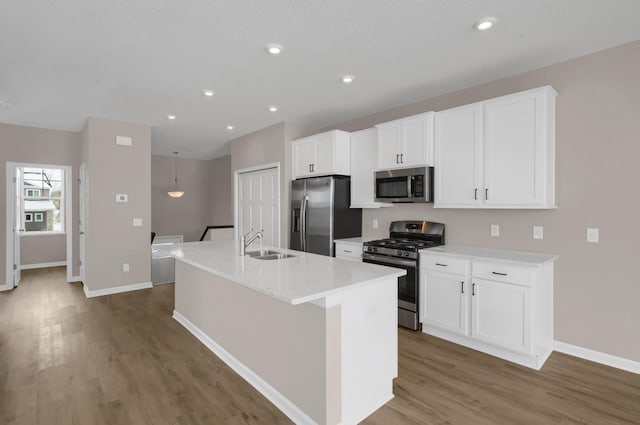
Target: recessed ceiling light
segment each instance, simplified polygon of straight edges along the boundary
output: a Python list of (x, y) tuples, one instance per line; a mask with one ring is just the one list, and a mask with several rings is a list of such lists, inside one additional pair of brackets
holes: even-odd
[(355, 77), (351, 75), (344, 75), (341, 79), (343, 83), (348, 84), (352, 83), (354, 81)]
[(271, 44), (267, 45), (267, 51), (272, 55), (277, 55), (281, 53), (282, 49), (283, 49), (281, 45), (275, 44)]
[(276, 106), (270, 106), (269, 109), (269, 111), (274, 112), (278, 111), (278, 107)]
[(234, 128), (234, 126), (232, 125), (227, 125), (226, 128), (228, 130), (233, 130)]
[(170, 120), (175, 120), (177, 118), (176, 115), (171, 114), (166, 117)]
[(210, 97), (214, 96), (215, 92), (214, 91), (209, 89), (205, 89), (204, 91), (203, 89), (203, 95), (209, 97)]
[(493, 27), (496, 22), (496, 19), (492, 17), (487, 17), (489, 18), (484, 18), (478, 21), (474, 24), (474, 28), (479, 31), (484, 31), (489, 29)]

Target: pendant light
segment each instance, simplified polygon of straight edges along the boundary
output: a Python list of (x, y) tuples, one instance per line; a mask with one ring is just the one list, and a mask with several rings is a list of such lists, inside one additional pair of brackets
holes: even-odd
[(167, 192), (168, 195), (173, 198), (179, 198), (183, 196), (185, 192), (181, 190), (178, 185), (178, 184), (177, 161), (178, 157), (177, 158), (178, 152), (173, 152), (174, 156), (174, 172), (175, 170), (174, 179), (174, 184), (172, 188), (168, 191)]

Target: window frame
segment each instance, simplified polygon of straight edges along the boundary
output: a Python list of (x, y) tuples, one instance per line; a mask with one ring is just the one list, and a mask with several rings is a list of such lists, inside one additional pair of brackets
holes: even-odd
[[(45, 165), (47, 166), (34, 164), (30, 165), (26, 165), (18, 167), (19, 171), (20, 198), (21, 220), (21, 234), (24, 236), (54, 234), (65, 234), (67, 225), (67, 174), (69, 171), (65, 166)], [(47, 230), (27, 229), (25, 223), (40, 223), (44, 222), (44, 212), (31, 211), (27, 213), (26, 208), (26, 201), (34, 201), (34, 198), (51, 202), (58, 201), (59, 207), (58, 209), (60, 218), (60, 230)], [(42, 196), (42, 189), (38, 188), (25, 188), (25, 181), (34, 180), (34, 179), (25, 178), (25, 169), (40, 169), (42, 174), (48, 170), (55, 170), (61, 173), (59, 182), (61, 183), (60, 192), (60, 196), (51, 196), (51, 188), (48, 196)], [(28, 191), (33, 191), (34, 194), (38, 192), (38, 196), (30, 196)], [(26, 214), (31, 214), (31, 221), (26, 220)], [(37, 215), (40, 215), (40, 221), (36, 220)], [(57, 210), (51, 210), (52, 212)]]

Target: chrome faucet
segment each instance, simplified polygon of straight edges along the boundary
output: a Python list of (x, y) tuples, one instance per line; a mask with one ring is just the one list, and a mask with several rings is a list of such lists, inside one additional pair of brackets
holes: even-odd
[(240, 255), (242, 256), (246, 255), (246, 249), (255, 239), (264, 237), (263, 236), (263, 229), (262, 229), (254, 234), (247, 240), (246, 239), (253, 231), (253, 227), (252, 229), (241, 237), (240, 244)]

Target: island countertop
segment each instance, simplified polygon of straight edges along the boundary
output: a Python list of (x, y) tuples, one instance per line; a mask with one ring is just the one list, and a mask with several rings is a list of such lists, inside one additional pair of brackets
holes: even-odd
[(377, 280), (406, 275), (406, 270), (364, 263), (360, 263), (309, 253), (254, 244), (247, 248), (247, 252), (260, 249), (270, 249), (283, 253), (294, 255), (294, 257), (275, 260), (263, 260), (239, 255), (239, 241), (207, 241), (178, 244), (160, 248), (178, 260), (238, 283), (242, 285), (294, 305), (317, 300), (336, 294), (355, 286), (361, 286)]

